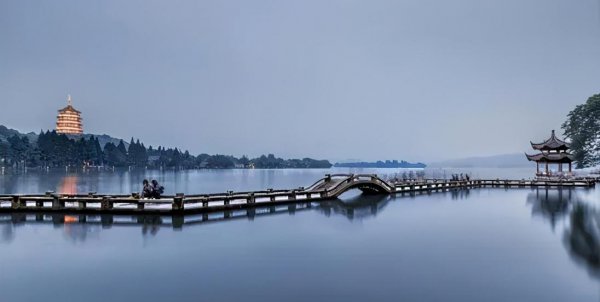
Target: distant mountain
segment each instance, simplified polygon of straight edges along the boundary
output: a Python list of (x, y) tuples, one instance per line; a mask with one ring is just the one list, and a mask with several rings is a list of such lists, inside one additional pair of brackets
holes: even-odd
[(16, 135), (20, 137), (27, 137), (31, 143), (37, 141), (37, 136), (38, 135), (33, 132), (28, 133), (24, 134), (16, 130), (8, 128), (2, 125), (0, 125), (0, 142), (7, 142), (8, 138), (13, 136)]
[(427, 166), (422, 163), (410, 163), (403, 160), (402, 161), (392, 160), (385, 160), (387, 161), (367, 162), (354, 162), (336, 163), (333, 167), (357, 168), (424, 168)]
[(434, 168), (469, 168), (473, 167), (490, 168), (505, 168), (528, 167), (535, 166), (535, 163), (529, 162), (523, 153), (516, 153), (512, 154), (506, 154), (490, 156), (472, 157), (457, 159), (443, 161), (431, 163), (427, 166)]

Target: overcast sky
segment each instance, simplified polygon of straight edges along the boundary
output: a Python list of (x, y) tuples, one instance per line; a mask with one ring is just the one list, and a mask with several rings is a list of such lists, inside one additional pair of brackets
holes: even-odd
[(600, 2), (596, 0), (558, 0), (350, 1), (269, 1), (257, 0), (223, 1), (0, 1), (0, 124), (26, 132), (54, 128), (56, 110), (66, 105), (66, 95), (71, 93), (75, 107), (83, 112), (85, 132), (111, 135), (128, 139), (133, 136), (155, 146), (161, 144), (199, 152), (254, 156), (269, 152), (284, 157), (311, 157), (332, 159), (400, 159), (427, 161), (470, 156), (529, 151), (529, 140), (542, 140), (561, 124), (570, 110), (600, 90)]

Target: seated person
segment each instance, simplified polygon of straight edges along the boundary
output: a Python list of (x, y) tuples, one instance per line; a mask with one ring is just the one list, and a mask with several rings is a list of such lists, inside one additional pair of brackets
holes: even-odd
[(151, 198), (152, 196), (152, 187), (147, 179), (144, 179), (143, 182), (143, 187), (141, 197), (144, 198)]
[(152, 180), (152, 186), (151, 197), (156, 199), (161, 198), (161, 196), (164, 192), (164, 187), (159, 184), (156, 180)]

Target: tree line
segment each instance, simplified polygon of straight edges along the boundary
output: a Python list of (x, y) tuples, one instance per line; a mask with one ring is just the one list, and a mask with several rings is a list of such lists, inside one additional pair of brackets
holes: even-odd
[(0, 166), (11, 167), (63, 167), (67, 166), (82, 167), (90, 166), (103, 167), (133, 167), (156, 168), (183, 168), (187, 169), (202, 168), (213, 169), (248, 168), (330, 168), (331, 164), (326, 160), (317, 160), (308, 158), (300, 159), (287, 159), (277, 158), (273, 154), (265, 155), (252, 159), (245, 156), (238, 158), (228, 155), (214, 155), (202, 154), (195, 156), (186, 151), (182, 151), (177, 148), (171, 148), (146, 146), (138, 140), (132, 140), (127, 144), (121, 139), (118, 144), (109, 141), (102, 147), (97, 137), (92, 136), (88, 138), (76, 138), (50, 131), (42, 132), (37, 136), (37, 141), (31, 142), (27, 136), (15, 134), (0, 142)]

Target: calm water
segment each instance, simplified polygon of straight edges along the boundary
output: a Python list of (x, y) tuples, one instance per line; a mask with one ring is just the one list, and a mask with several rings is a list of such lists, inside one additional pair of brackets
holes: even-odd
[[(395, 176), (400, 177), (410, 169), (360, 169), (337, 168), (333, 169), (290, 169), (268, 170), (235, 169), (227, 170), (201, 170), (179, 171), (140, 170), (108, 172), (65, 173), (64, 171), (53, 171), (46, 173), (30, 173), (11, 175), (0, 175), (0, 194), (23, 193), (43, 193), (47, 191), (52, 191), (64, 193), (83, 193), (94, 192), (110, 194), (127, 194), (140, 191), (143, 178), (156, 179), (165, 186), (165, 194), (172, 194), (180, 192), (191, 194), (196, 193), (224, 192), (230, 190), (238, 191), (253, 190), (297, 188), (301, 186), (308, 186), (328, 173), (344, 173), (367, 174), (375, 173), (383, 177), (391, 178)], [(474, 178), (509, 178), (513, 179), (530, 178), (533, 174), (532, 169), (480, 169), (457, 170), (431, 169), (424, 170), (427, 178), (450, 178), (451, 173), (469, 173)]]
[[(275, 208), (179, 217), (32, 215), (0, 214), (0, 301), (367, 301), (599, 301), (600, 294), (600, 194), (598, 190), (475, 189), (410, 197), (362, 196), (350, 191), (340, 199), (306, 207), (302, 204)], [(309, 185), (328, 170), (287, 170), (265, 171), (230, 170), (224, 171), (91, 173), (78, 175), (59, 173), (0, 176), (1, 193), (59, 191), (89, 191), (127, 193), (136, 190), (140, 177), (157, 178), (171, 191), (191, 192), (294, 187)], [(529, 171), (497, 171), (498, 177), (528, 177)]]

